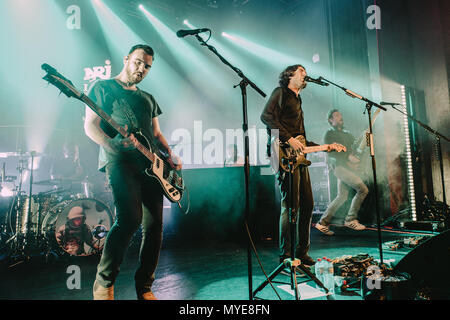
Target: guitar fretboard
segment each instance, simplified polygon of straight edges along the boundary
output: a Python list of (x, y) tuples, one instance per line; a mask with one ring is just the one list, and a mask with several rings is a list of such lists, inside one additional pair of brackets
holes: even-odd
[(326, 151), (328, 149), (328, 145), (321, 145), (319, 146), (305, 147), (302, 152), (304, 154), (317, 152)]

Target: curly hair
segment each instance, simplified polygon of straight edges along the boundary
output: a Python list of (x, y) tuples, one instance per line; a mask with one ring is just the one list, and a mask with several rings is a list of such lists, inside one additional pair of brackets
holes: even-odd
[(306, 70), (302, 65), (298, 64), (289, 66), (284, 70), (280, 73), (279, 78), (279, 85), (284, 88), (287, 88), (289, 84), (291, 78), (295, 72), (299, 67), (301, 67)]

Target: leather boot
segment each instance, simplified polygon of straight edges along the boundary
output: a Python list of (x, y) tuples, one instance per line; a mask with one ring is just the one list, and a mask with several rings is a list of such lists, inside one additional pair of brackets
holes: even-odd
[(138, 300), (158, 300), (155, 296), (150, 290), (149, 292), (139, 293), (137, 293), (137, 296)]

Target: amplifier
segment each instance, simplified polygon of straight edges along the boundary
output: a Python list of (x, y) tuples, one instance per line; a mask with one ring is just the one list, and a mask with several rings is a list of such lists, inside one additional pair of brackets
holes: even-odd
[(309, 172), (311, 181), (312, 189), (314, 200), (314, 205), (313, 214), (320, 214), (324, 213), (327, 207), (331, 200), (330, 189), (329, 171), (326, 162), (318, 162), (312, 163), (309, 167)]

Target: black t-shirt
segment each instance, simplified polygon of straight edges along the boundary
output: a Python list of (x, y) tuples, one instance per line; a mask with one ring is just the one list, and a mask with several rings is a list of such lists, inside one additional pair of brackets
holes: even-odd
[(324, 140), (325, 144), (337, 143), (341, 144), (345, 146), (347, 150), (346, 152), (332, 152), (328, 153), (328, 157), (330, 165), (334, 168), (336, 166), (344, 166), (346, 168), (349, 154), (352, 153), (355, 140), (354, 136), (347, 130), (338, 130), (331, 128), (325, 133)]
[[(114, 79), (108, 80), (100, 80), (95, 82), (90, 89), (88, 95), (95, 103), (115, 120), (119, 125), (123, 127), (127, 124), (129, 132), (140, 129), (150, 142), (153, 150), (156, 146), (153, 133), (152, 119), (160, 115), (162, 111), (152, 95), (138, 88), (136, 91), (126, 90)], [(107, 163), (114, 162), (130, 163), (140, 165), (147, 162), (137, 149), (124, 152), (114, 155), (108, 152), (102, 147), (100, 147), (99, 158), (99, 170), (104, 171)], [(112, 138), (116, 135), (116, 131), (102, 120), (100, 124), (103, 131)]]

